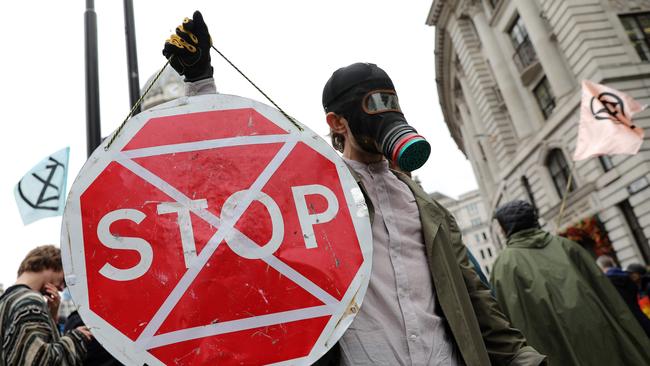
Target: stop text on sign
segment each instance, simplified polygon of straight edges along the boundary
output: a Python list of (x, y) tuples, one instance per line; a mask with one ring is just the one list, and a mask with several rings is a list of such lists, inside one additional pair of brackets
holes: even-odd
[[(133, 250), (138, 252), (141, 260), (133, 267), (121, 269), (107, 263), (99, 270), (104, 277), (117, 281), (129, 281), (137, 279), (147, 272), (153, 261), (153, 250), (151, 244), (144, 239), (136, 237), (114, 236), (110, 231), (110, 225), (119, 220), (128, 220), (138, 224), (146, 218), (146, 214), (139, 210), (130, 208), (113, 210), (102, 217), (97, 227), (97, 234), (100, 242), (108, 248), (120, 250)], [(291, 187), (295, 206), (305, 242), (306, 248), (311, 249), (318, 248), (313, 227), (316, 224), (329, 222), (335, 217), (339, 209), (338, 201), (334, 193), (328, 188), (322, 185), (314, 184), (308, 185)], [(272, 227), (272, 235), (268, 242), (262, 245), (257, 244), (246, 238), (240, 233), (226, 237), (225, 241), (235, 253), (242, 257), (249, 259), (260, 259), (273, 254), (282, 243), (284, 236), (284, 225), (281, 211), (276, 202), (268, 195), (261, 191), (255, 193), (253, 200), (257, 201), (264, 205), (270, 215)], [(186, 203), (172, 202), (162, 202), (157, 205), (157, 211), (158, 215), (171, 214), (176, 214), (181, 240), (186, 268), (189, 268), (196, 259), (197, 255), (190, 212), (197, 213), (208, 208), (207, 199), (197, 199)], [(221, 218), (232, 217), (238, 204), (250, 190), (241, 190), (230, 195), (223, 205), (221, 212)], [(323, 212), (312, 212), (307, 204), (306, 199), (307, 195), (318, 195), (326, 199), (327, 207)]]

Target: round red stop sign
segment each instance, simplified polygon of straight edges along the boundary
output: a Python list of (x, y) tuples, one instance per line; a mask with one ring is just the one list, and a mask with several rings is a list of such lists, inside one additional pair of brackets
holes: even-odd
[(105, 141), (84, 165), (71, 190), (64, 215), (61, 243), (67, 284), (85, 322), (105, 348), (125, 364), (209, 365), (244, 364), (311, 364), (336, 342), (356, 314), (368, 282), (370, 273), (371, 237), (367, 209), (357, 184), (336, 152), (312, 131), (301, 131), (276, 110), (248, 99), (223, 94), (179, 99), (133, 117), (107, 151)]

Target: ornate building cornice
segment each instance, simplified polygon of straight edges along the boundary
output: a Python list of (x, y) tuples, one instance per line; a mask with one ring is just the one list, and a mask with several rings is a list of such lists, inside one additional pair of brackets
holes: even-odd
[(484, 11), (481, 1), (477, 0), (466, 0), (461, 4), (460, 9), (461, 16), (465, 16), (471, 18), (480, 13), (483, 13)]
[(426, 24), (430, 26), (436, 26), (438, 22), (439, 17), (446, 1), (444, 0), (434, 0), (430, 9), (429, 13), (427, 17)]

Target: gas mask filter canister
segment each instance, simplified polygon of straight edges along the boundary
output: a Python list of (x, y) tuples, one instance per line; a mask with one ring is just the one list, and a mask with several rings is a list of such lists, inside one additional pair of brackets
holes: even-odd
[(348, 121), (350, 129), (360, 147), (364, 150), (371, 153), (381, 153), (391, 162), (401, 170), (409, 172), (420, 168), (426, 161), (430, 154), (430, 145), (413, 127), (408, 124), (400, 108), (395, 90), (391, 80), (385, 72), (374, 64), (356, 63), (336, 71), (328, 81), (323, 91), (323, 106), (326, 112), (333, 112), (344, 116)]

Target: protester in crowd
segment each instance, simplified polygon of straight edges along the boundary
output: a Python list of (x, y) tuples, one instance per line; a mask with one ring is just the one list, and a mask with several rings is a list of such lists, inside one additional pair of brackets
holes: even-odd
[(642, 311), (639, 305), (638, 300), (639, 290), (635, 282), (631, 279), (630, 274), (617, 266), (613, 258), (607, 255), (603, 255), (598, 257), (596, 262), (601, 269), (609, 279), (617, 290), (626, 304), (637, 320), (647, 335), (650, 337), (650, 320)]
[(507, 246), (497, 258), (492, 270), (491, 281), (499, 303), (514, 325), (524, 333), (532, 346), (548, 356), (550, 365), (650, 365), (650, 341), (611, 283), (597, 267), (591, 255), (578, 244), (540, 229), (535, 209), (527, 202), (518, 200), (507, 203), (498, 208), (495, 215), (507, 239)]
[[(325, 86), (323, 101), (327, 122), (336, 138), (335, 142), (363, 191), (370, 210), (374, 242), (372, 274), (363, 304), (352, 325), (341, 339), (340, 348), (336, 346), (316, 364), (368, 365), (372, 364), (467, 365), (537, 365), (543, 363), (545, 358), (527, 345), (524, 336), (511, 326), (496, 302), (471, 265), (457, 225), (452, 215), (430, 197), (405, 174), (389, 169), (389, 163), (375, 147), (382, 142), (357, 134), (373, 119), (391, 118), (402, 133), (410, 133), (416, 153), (399, 160), (401, 169), (408, 171), (408, 163), (421, 159), (424, 140), (404, 121), (392, 82), (385, 72), (373, 64), (359, 63), (337, 70)], [(200, 13), (195, 11), (193, 19), (187, 19), (166, 42), (163, 52), (177, 72), (185, 76), (187, 95), (209, 93), (215, 90), (209, 56), (211, 41), (207, 28)], [(364, 94), (374, 91), (372, 110), (366, 114), (362, 105)], [(402, 135), (390, 135), (393, 142)]]
[(648, 294), (650, 290), (650, 276), (648, 276), (646, 268), (642, 264), (636, 263), (632, 263), (627, 266), (626, 270), (629, 274), (631, 279), (639, 289), (640, 293), (644, 294)]
[(637, 287), (639, 291), (638, 299), (638, 303), (643, 313), (650, 319), (650, 277), (647, 273), (647, 269), (642, 265), (637, 263), (634, 263), (627, 266), (626, 270), (630, 275), (630, 277)]
[(0, 300), (0, 339), (2, 343), (2, 350), (0, 354), (0, 365), (81, 365), (86, 353), (86, 345), (92, 336), (87, 327), (79, 327), (61, 336), (57, 327), (58, 313), (60, 298), (59, 292), (65, 288), (60, 249), (50, 244), (36, 248), (29, 252), (20, 265), (16, 283), (5, 291)]

